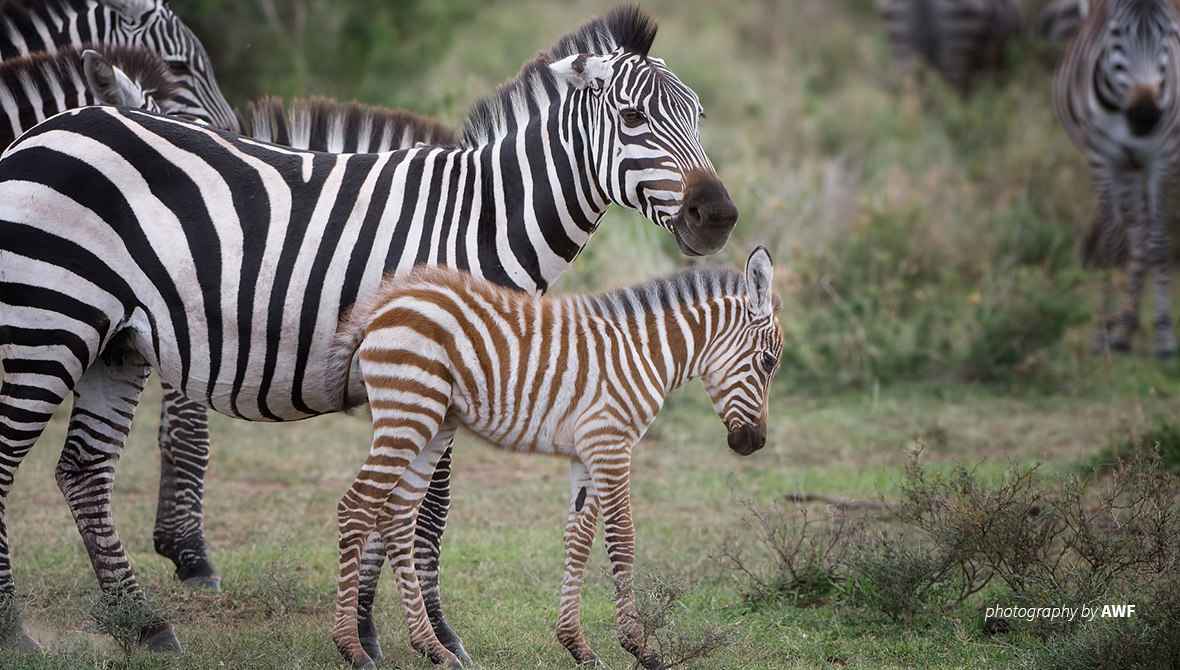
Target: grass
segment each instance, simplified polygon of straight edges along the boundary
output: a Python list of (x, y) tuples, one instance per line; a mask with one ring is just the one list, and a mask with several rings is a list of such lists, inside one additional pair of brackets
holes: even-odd
[[(743, 586), (712, 557), (746, 514), (738, 500), (767, 503), (794, 491), (863, 498), (895, 494), (910, 452), (920, 440), (930, 464), (979, 464), (979, 474), (997, 476), (1011, 464), (1043, 463), (1042, 473), (1070, 472), (1109, 445), (1112, 433), (1146, 436), (1180, 396), (1180, 363), (1091, 355), (1089, 349), (1098, 277), (1077, 274), (1072, 250), (1093, 202), (1086, 166), (1053, 119), (1050, 84), (1052, 58), (1028, 43), (1014, 46), (1008, 81), (961, 102), (932, 77), (922, 86), (896, 79), (869, 0), (720, 3), (655, 0), (643, 3), (662, 25), (654, 49), (700, 95), (709, 115), (701, 139), (743, 214), (728, 250), (702, 262), (738, 265), (756, 243), (768, 245), (776, 259), (789, 347), (771, 408), (770, 443), (747, 460), (730, 454), (704, 394), (695, 386), (673, 396), (635, 455), (634, 491), (638, 570), (696, 584), (676, 614), (688, 626), (722, 626), (735, 641), (707, 664), (715, 668), (989, 668), (1018, 666), (1040, 643), (1018, 636), (982, 636), (982, 608), (901, 625), (883, 615), (829, 604), (805, 609), (740, 607)], [(362, 416), (338, 415), (289, 425), (256, 425), (212, 416), (213, 454), (207, 489), (207, 536), (226, 591), (217, 595), (182, 590), (151, 544), (158, 466), (154, 445), (158, 390), (146, 397), (119, 468), (114, 513), (140, 582), (172, 611), (185, 651), (180, 657), (121, 656), (112, 640), (88, 633), (87, 608), (98, 592), (89, 563), (52, 475), (66, 421), (60, 415), (19, 471), (7, 516), (26, 621), (50, 653), (22, 658), (0, 650), (0, 668), (335, 668), (341, 663), (330, 639), (336, 563), (335, 506), (367, 452), (369, 426)], [(448, 616), (483, 669), (572, 667), (554, 635), (568, 482), (563, 462), (503, 454), (462, 438), (457, 448), (452, 521), (445, 540), (443, 584)], [(355, 77), (367, 103), (402, 102), (458, 125), (470, 103), (516, 72), (522, 62), (611, 2), (507, 0), (480, 6), (447, 36), (445, 52), (409, 79), (389, 79), (378, 58)], [(683, 265), (671, 237), (637, 216), (614, 207), (558, 290), (581, 290), (636, 281)], [(583, 617), (591, 644), (611, 668), (631, 665), (614, 638), (612, 592), (600, 536), (589, 574)], [(376, 606), (388, 667), (425, 668), (410, 648), (388, 575)], [(301, 68), (342, 66), (330, 52), (300, 58)], [(273, 85), (283, 90), (324, 77), (300, 71)], [(325, 32), (356, 23), (342, 19), (316, 26)], [(338, 88), (350, 80), (343, 71), (330, 74)]]

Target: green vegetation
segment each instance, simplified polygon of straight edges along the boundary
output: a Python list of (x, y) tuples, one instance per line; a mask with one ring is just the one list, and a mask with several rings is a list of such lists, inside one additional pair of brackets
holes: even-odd
[[(1078, 270), (1073, 249), (1090, 217), (1092, 194), (1085, 162), (1057, 126), (1050, 101), (1054, 53), (1036, 44), (1014, 44), (1007, 79), (963, 102), (934, 77), (899, 79), (869, 0), (753, 0), (743, 3), (655, 0), (643, 4), (662, 25), (653, 51), (699, 93), (708, 112), (702, 141), (743, 213), (732, 243), (719, 257), (690, 261), (679, 256), (670, 235), (616, 207), (557, 290), (570, 291), (631, 283), (691, 262), (740, 265), (754, 244), (766, 244), (776, 258), (788, 345), (772, 402), (769, 445), (751, 458), (733, 457), (704, 394), (695, 386), (674, 395), (636, 453), (633, 497), (637, 526), (637, 567), (657, 581), (647, 602), (668, 647), (719, 644), (704, 668), (863, 668), (1130, 667), (1130, 658), (1175, 659), (1176, 587), (1127, 593), (1143, 615), (1058, 631), (1015, 625), (1010, 635), (983, 634), (983, 597), (1016, 606), (1050, 598), (1042, 579), (1009, 600), (1021, 575), (997, 562), (1001, 576), (976, 595), (964, 594), (962, 562), (948, 563), (937, 529), (967, 532), (969, 517), (954, 515), (900, 542), (896, 520), (844, 517), (870, 538), (851, 547), (824, 536), (835, 507), (785, 504), (783, 495), (798, 491), (865, 500), (902, 500), (911, 454), (919, 443), (933, 488), (992, 512), (1015, 533), (1045, 528), (995, 506), (989, 492), (1024, 481), (1036, 497), (1085, 464), (1129, 459), (1131, 445), (1159, 443), (1164, 462), (1175, 464), (1176, 427), (1154, 418), (1172, 416), (1180, 389), (1180, 362), (1156, 363), (1145, 350), (1122, 358), (1089, 353), (1099, 277)], [(8, 516), (21, 600), (0, 605), (0, 615), (18, 605), (49, 654), (23, 657), (0, 650), (3, 668), (336, 668), (341, 664), (330, 639), (336, 568), (335, 504), (358, 470), (369, 443), (366, 420), (345, 414), (290, 425), (258, 425), (215, 417), (206, 517), (212, 556), (224, 576), (224, 594), (185, 591), (150, 542), (158, 469), (155, 441), (158, 389), (146, 396), (119, 469), (114, 513), (137, 574), (156, 603), (166, 603), (186, 651), (179, 657), (121, 656), (111, 637), (86, 632), (97, 584), (52, 474), (67, 423), (63, 412), (20, 468)], [(361, 0), (192, 0), (175, 6), (207, 44), (228, 97), (236, 104), (263, 94), (323, 94), (409, 108), (459, 125), (469, 105), (608, 2)], [(483, 668), (564, 668), (572, 662), (554, 637), (568, 483), (564, 462), (496, 453), (467, 437), (457, 445), (454, 503), (444, 556), (443, 591), (449, 619)], [(612, 587), (600, 547), (589, 570), (583, 617), (590, 642), (611, 668), (631, 666), (615, 639)], [(389, 574), (376, 605), (387, 667), (426, 668), (410, 648)], [(769, 532), (794, 555), (782, 570), (755, 572), (777, 549), (760, 541)], [(754, 584), (725, 558), (737, 546), (763, 585)], [(794, 511), (805, 511), (817, 535), (798, 534)], [(742, 502), (789, 515), (757, 520)]]

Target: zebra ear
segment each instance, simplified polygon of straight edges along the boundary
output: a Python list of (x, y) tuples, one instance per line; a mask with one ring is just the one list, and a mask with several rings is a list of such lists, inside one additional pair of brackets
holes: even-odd
[(83, 53), (83, 68), (87, 86), (98, 104), (134, 107), (141, 107), (144, 103), (143, 91), (119, 69), (110, 64), (102, 55), (92, 50), (87, 49)]
[(758, 318), (769, 316), (773, 310), (772, 290), (773, 262), (767, 250), (759, 245), (751, 254), (746, 263), (745, 270), (747, 296), (747, 304), (752, 316)]
[(605, 57), (591, 54), (574, 54), (554, 62), (548, 65), (558, 80), (563, 81), (578, 89), (590, 88), (595, 91), (600, 90), (608, 84), (614, 72)]
[(121, 16), (125, 19), (131, 21), (137, 21), (145, 15), (156, 8), (156, 4), (155, 0), (102, 0), (102, 3)]

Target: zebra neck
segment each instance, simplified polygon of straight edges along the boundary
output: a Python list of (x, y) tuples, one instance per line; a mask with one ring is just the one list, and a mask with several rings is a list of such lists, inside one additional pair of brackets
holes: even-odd
[(591, 237), (610, 204), (593, 171), (589, 144), (580, 132), (565, 137), (558, 115), (538, 117), (483, 146), (463, 152), (464, 174), (473, 174), (476, 183), (471, 195), (479, 202), (478, 218), (471, 222), (476, 225), (476, 238), (482, 242), (495, 240), (506, 277), (495, 277), (497, 268), (480, 267), (482, 273), (497, 282), (535, 293), (544, 293), (568, 269)]
[[(714, 296), (699, 302), (654, 313), (656, 331), (662, 335), (658, 340), (646, 339), (646, 354), (660, 378), (665, 394), (707, 373), (718, 354), (718, 350), (726, 339), (725, 334), (728, 330), (729, 299), (722, 296)], [(644, 313), (638, 323), (646, 327), (652, 320), (653, 313)]]

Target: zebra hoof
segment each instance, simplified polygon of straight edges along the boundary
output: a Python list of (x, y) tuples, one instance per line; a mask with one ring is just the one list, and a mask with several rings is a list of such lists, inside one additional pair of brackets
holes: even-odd
[(198, 590), (208, 590), (217, 593), (221, 593), (221, 579), (220, 575), (212, 575), (210, 576), (195, 576), (185, 579), (181, 582), (183, 586)]
[(16, 643), (15, 647), (18, 652), (26, 654), (34, 653), (42, 651), (42, 645), (34, 638), (30, 634), (22, 632)]
[(374, 637), (361, 637), (360, 642), (361, 646), (371, 659), (375, 660), (379, 660), (384, 657), (378, 638)]
[(1109, 350), (1113, 353), (1119, 353), (1121, 354), (1130, 353), (1131, 349), (1130, 341), (1120, 340), (1116, 340), (1111, 342), (1110, 341)]
[(465, 667), (469, 668), (474, 666), (474, 662), (462, 646), (458, 644), (457, 648), (452, 648), (451, 650), (461, 664), (461, 667)]
[(366, 656), (363, 661), (358, 659), (352, 663), (353, 670), (376, 670), (376, 663), (370, 658)]
[(1157, 350), (1155, 355), (1158, 360), (1165, 361), (1174, 359), (1177, 355), (1177, 351), (1174, 349), (1168, 349), (1166, 350)]
[(141, 646), (145, 647), (150, 653), (177, 653), (182, 650), (180, 641), (176, 633), (171, 624), (165, 624), (163, 629), (142, 639), (141, 637)]

